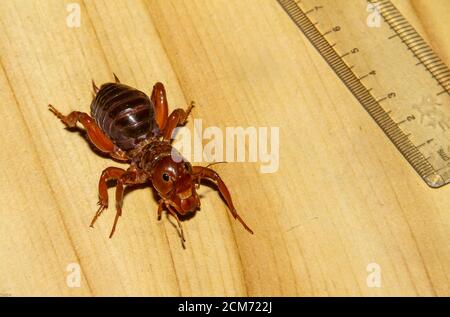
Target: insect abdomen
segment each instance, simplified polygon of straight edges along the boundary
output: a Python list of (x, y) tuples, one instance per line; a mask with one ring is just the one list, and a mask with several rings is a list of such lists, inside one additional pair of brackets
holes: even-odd
[(91, 115), (100, 127), (111, 139), (120, 148), (125, 151), (131, 150), (140, 142), (156, 131), (157, 127), (154, 117), (154, 107), (151, 101), (146, 94), (129, 86), (118, 83), (108, 83), (101, 86), (93, 100), (91, 106)]

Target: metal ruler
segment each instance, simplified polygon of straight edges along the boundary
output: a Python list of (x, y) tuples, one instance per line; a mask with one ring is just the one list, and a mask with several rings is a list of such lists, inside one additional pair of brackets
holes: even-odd
[(434, 188), (450, 183), (450, 70), (399, 11), (390, 0), (377, 1), (373, 0), (277, 0), (282, 7), (320, 54), (407, 160), (428, 185)]

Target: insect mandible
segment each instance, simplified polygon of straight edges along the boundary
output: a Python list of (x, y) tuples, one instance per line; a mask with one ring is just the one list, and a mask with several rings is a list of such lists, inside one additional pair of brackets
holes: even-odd
[(132, 87), (122, 84), (114, 73), (115, 83), (104, 83), (99, 89), (92, 81), (94, 96), (91, 105), (91, 117), (87, 113), (76, 111), (64, 115), (53, 106), (49, 104), (49, 109), (69, 128), (75, 127), (78, 121), (85, 129), (88, 137), (93, 145), (102, 152), (119, 161), (130, 164), (128, 169), (109, 167), (103, 170), (98, 184), (99, 196), (99, 207), (92, 220), (90, 226), (92, 227), (100, 215), (108, 206), (107, 182), (111, 180), (116, 181), (116, 214), (109, 238), (113, 236), (119, 218), (122, 214), (122, 206), (124, 189), (131, 185), (151, 183), (160, 198), (157, 214), (159, 220), (164, 209), (177, 220), (183, 247), (185, 239), (179, 217), (191, 213), (200, 208), (200, 198), (196, 191), (202, 180), (207, 179), (215, 183), (233, 217), (239, 221), (247, 231), (254, 234), (237, 213), (226, 185), (215, 171), (207, 167), (193, 166), (185, 160), (181, 156), (171, 145), (172, 135), (174, 129), (185, 124), (193, 106), (193, 102), (185, 109), (177, 108), (169, 116), (167, 99), (164, 85), (159, 82), (155, 84), (150, 98), (144, 93)]

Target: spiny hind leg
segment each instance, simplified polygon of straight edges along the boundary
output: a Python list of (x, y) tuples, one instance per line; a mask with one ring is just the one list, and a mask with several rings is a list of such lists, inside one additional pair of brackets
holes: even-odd
[(113, 226), (109, 237), (111, 239), (116, 229), (116, 226), (119, 218), (122, 214), (122, 209), (124, 190), (126, 185), (130, 185), (141, 184), (145, 183), (148, 179), (146, 174), (138, 171), (132, 166), (125, 172), (120, 175), (117, 181), (116, 188), (116, 193), (115, 197), (116, 201), (116, 213)]
[(137, 173), (133, 169), (126, 171), (123, 169), (115, 167), (108, 167), (103, 171), (99, 181), (99, 204), (100, 206), (91, 222), (90, 226), (93, 227), (93, 226), (97, 219), (101, 214), (108, 206), (108, 201), (107, 182), (111, 180), (116, 180), (116, 191), (115, 196), (116, 204), (116, 213), (113, 226), (109, 238), (113, 237), (119, 218), (122, 214), (122, 209), (124, 190), (126, 185), (140, 184), (144, 183), (146, 179), (145, 175)]
[(100, 178), (98, 187), (99, 195), (99, 201), (98, 203), (99, 207), (94, 217), (91, 222), (90, 227), (93, 227), (97, 219), (100, 215), (108, 206), (108, 195), (107, 188), (108, 190), (107, 182), (111, 180), (119, 180), (120, 178), (126, 171), (123, 169), (115, 167), (107, 167), (102, 173)]
[(101, 129), (96, 123), (94, 119), (87, 114), (83, 112), (74, 111), (68, 114), (69, 115), (64, 115), (56, 109), (53, 105), (49, 105), (49, 110), (55, 114), (65, 125), (71, 128), (75, 127), (78, 121), (80, 122), (86, 130), (87, 133), (90, 140), (97, 149), (104, 153), (108, 153), (112, 157), (119, 160), (126, 161), (129, 160), (124, 151), (119, 148), (112, 142), (110, 138), (105, 135)]
[(109, 238), (112, 238), (113, 234), (114, 234), (119, 217), (122, 215), (123, 196), (124, 190), (124, 182), (121, 178), (117, 181), (116, 190), (116, 213), (113, 225)]
[(167, 120), (167, 122), (163, 132), (163, 139), (167, 141), (168, 141), (172, 138), (172, 134), (174, 129), (179, 126), (183, 126), (187, 121), (189, 115), (195, 105), (196, 104), (192, 101), (189, 106), (185, 110), (180, 108), (175, 109), (170, 115)]
[(91, 222), (91, 227), (93, 227), (95, 222), (104, 209), (108, 208), (108, 180), (116, 180), (116, 215), (114, 218), (114, 223), (109, 236), (111, 239), (116, 229), (117, 223), (122, 213), (123, 195), (126, 185), (144, 184), (148, 179), (146, 174), (136, 170), (134, 166), (131, 166), (127, 171), (117, 167), (108, 167), (103, 171), (98, 184), (99, 200), (99, 204), (100, 206)]

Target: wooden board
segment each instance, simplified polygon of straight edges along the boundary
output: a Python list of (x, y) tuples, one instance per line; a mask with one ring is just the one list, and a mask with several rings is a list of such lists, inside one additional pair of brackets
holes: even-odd
[[(92, 295), (277, 296), (338, 295), (450, 295), (450, 198), (448, 186), (434, 191), (427, 187), (302, 35), (274, 0), (137, 1), (113, 0), (80, 1), (81, 23), (79, 28), (69, 28), (66, 23), (68, 1), (7, 1), (0, 2), (0, 116), (3, 125), (1, 134), (0, 233), (0, 295)], [(80, 133), (70, 133), (46, 108), (50, 102), (65, 112), (72, 110), (88, 111), (91, 98), (91, 78), (100, 83), (111, 81), (113, 71), (124, 82), (149, 93), (154, 82), (161, 81), (166, 85), (171, 109), (195, 100), (194, 118), (202, 119), (204, 126), (280, 127), (280, 169), (274, 174), (260, 174), (259, 163), (232, 163), (214, 166), (229, 186), (239, 212), (256, 233), (252, 237), (230, 216), (217, 193), (208, 188), (202, 188), (202, 210), (183, 224), (187, 239), (187, 248), (183, 251), (175, 227), (164, 217), (159, 223), (156, 218), (157, 205), (149, 188), (136, 190), (126, 195), (123, 214), (113, 239), (107, 239), (115, 212), (111, 207), (102, 215), (94, 229), (88, 227), (96, 208), (98, 179), (103, 168), (120, 164), (96, 155)], [(450, 61), (450, 44), (445, 23), (450, 17), (449, 3), (444, 0), (396, 0), (395, 4), (433, 46), (448, 65)], [(375, 262), (381, 270), (381, 287), (369, 287), (367, 267)], [(81, 287), (69, 287), (70, 263), (78, 263), (81, 269)]]

